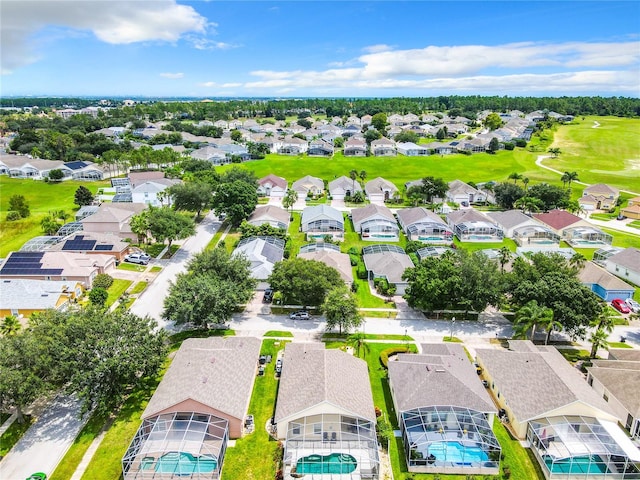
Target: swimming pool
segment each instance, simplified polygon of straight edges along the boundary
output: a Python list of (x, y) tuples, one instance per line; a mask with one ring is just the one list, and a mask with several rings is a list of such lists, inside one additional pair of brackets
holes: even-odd
[(600, 457), (596, 455), (591, 456), (581, 456), (558, 460), (554, 464), (552, 458), (549, 456), (545, 456), (544, 460), (547, 467), (552, 473), (564, 473), (577, 474), (581, 473), (586, 474), (604, 474), (609, 472), (609, 470)]
[(186, 475), (196, 473), (212, 473), (217, 467), (217, 459), (208, 455), (204, 455), (196, 457), (189, 453), (185, 452), (169, 452), (158, 458), (155, 467), (155, 471), (161, 473), (173, 473), (179, 475)]
[(305, 474), (348, 474), (353, 472), (357, 466), (357, 461), (352, 455), (340, 453), (332, 453), (326, 456), (316, 455), (310, 455), (299, 459), (296, 464), (296, 473)]
[(473, 463), (484, 462), (488, 460), (488, 454), (479, 447), (471, 446), (466, 446), (458, 442), (449, 441), (451, 442), (435, 442), (429, 445), (428, 454), (436, 457), (437, 461), (446, 462), (451, 462), (464, 465)]

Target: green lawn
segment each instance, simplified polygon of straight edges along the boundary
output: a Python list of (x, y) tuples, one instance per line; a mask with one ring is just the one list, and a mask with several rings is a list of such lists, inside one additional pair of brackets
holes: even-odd
[[(255, 432), (237, 440), (235, 446), (227, 449), (224, 463), (222, 480), (259, 480), (274, 479), (277, 468), (276, 461), (279, 457), (281, 447), (278, 441), (269, 436), (264, 427), (269, 419), (273, 417), (278, 387), (278, 381), (275, 377), (275, 360), (265, 366), (265, 374), (256, 378), (248, 413), (254, 415)], [(261, 354), (270, 355), (275, 359), (279, 350), (284, 348), (285, 342), (270, 339), (262, 342)]]
[(141, 272), (145, 271), (147, 267), (143, 265), (136, 264), (132, 263), (122, 262), (118, 265), (117, 269), (128, 271)]
[[(561, 171), (574, 171), (578, 172), (580, 180), (587, 183), (606, 183), (616, 187), (634, 192), (639, 192), (638, 175), (633, 173), (640, 165), (640, 158), (638, 154), (638, 131), (640, 131), (640, 119), (589, 116), (567, 125), (559, 126), (554, 136), (553, 146), (561, 149), (562, 153), (558, 158), (544, 160), (546, 165)], [(597, 128), (593, 128), (594, 120), (601, 125)], [(583, 186), (575, 186), (581, 191)]]
[(264, 335), (264, 337), (291, 337), (295, 336), (290, 332), (288, 331), (283, 331), (271, 330), (272, 331), (267, 331)]
[(141, 281), (136, 283), (129, 293), (132, 294), (138, 294), (142, 292), (147, 287), (148, 283), (144, 281)]
[(629, 344), (621, 342), (608, 342), (608, 348), (615, 348), (630, 349), (632, 348)]
[(570, 348), (559, 348), (558, 350), (566, 360), (573, 364), (579, 361), (588, 361), (590, 352), (586, 350)]
[(631, 234), (607, 228), (602, 228), (603, 231), (613, 236), (613, 241), (612, 245), (625, 248), (631, 247), (640, 248), (640, 233), (636, 235)]
[[(4, 257), (11, 251), (19, 250), (24, 243), (32, 238), (43, 234), (40, 226), (40, 222), (50, 210), (63, 210), (71, 216), (67, 221), (73, 221), (73, 217), (78, 208), (73, 202), (76, 189), (82, 184), (95, 194), (99, 188), (108, 186), (108, 182), (90, 182), (68, 181), (57, 183), (49, 183), (27, 179), (16, 179), (1, 175), (0, 180), (0, 257)], [(31, 211), (30, 217), (17, 221), (9, 222), (5, 221), (9, 200), (12, 195), (23, 195), (30, 207)]]
[(119, 299), (122, 294), (126, 291), (133, 282), (129, 280), (118, 279), (114, 279), (113, 284), (109, 287), (108, 292), (108, 297), (106, 303), (107, 307), (111, 306), (115, 301)]
[(162, 267), (158, 266), (153, 266), (150, 271), (150, 272), (155, 273), (160, 272), (162, 269)]
[(25, 422), (21, 423), (14, 421), (11, 425), (0, 438), (0, 458), (6, 455), (29, 428), (33, 421), (32, 416), (25, 415), (24, 418)]
[[(364, 334), (363, 337), (367, 340), (385, 340), (398, 341), (414, 342), (414, 339), (410, 336), (401, 335), (395, 334)], [(322, 335), (322, 339), (323, 341), (331, 339), (342, 339), (343, 342), (353, 338), (355, 334), (347, 333), (327, 332)]]
[(511, 478), (515, 480), (519, 479), (540, 480), (544, 480), (544, 476), (538, 463), (533, 454), (530, 450), (523, 448), (519, 441), (511, 436), (509, 432), (496, 417), (494, 420), (494, 433), (501, 446), (504, 459), (501, 464), (503, 470), (506, 466), (511, 472)]

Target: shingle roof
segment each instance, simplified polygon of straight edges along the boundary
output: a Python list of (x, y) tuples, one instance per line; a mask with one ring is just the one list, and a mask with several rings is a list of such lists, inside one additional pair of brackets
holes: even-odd
[(434, 222), (446, 226), (446, 224), (442, 218), (433, 212), (423, 207), (413, 207), (415, 208), (397, 209), (397, 216), (400, 223), (405, 229), (410, 225), (419, 222)]
[(337, 252), (329, 250), (316, 250), (315, 252), (303, 253), (298, 254), (299, 257), (309, 260), (314, 260), (319, 261), (337, 270), (344, 281), (350, 284), (353, 282), (353, 273), (349, 255), (344, 253)]
[(483, 412), (491, 412), (496, 413), (497, 409), (476, 374), (476, 370), (466, 357), (462, 346), (458, 345), (435, 344), (422, 346), (422, 350), (426, 353), (421, 355), (409, 354), (399, 354), (397, 360), (388, 363), (390, 381), (393, 385), (394, 398), (400, 412), (426, 406), (453, 406), (464, 407)]
[(260, 280), (267, 279), (272, 272), (274, 264), (283, 259), (284, 249), (284, 240), (273, 237), (250, 237), (240, 241), (232, 255), (244, 254), (251, 263), (250, 268), (252, 277)]
[(592, 195), (605, 194), (609, 194), (618, 195), (620, 191), (616, 188), (603, 183), (594, 184), (589, 186), (584, 189), (584, 191)]
[(258, 180), (258, 185), (264, 185), (270, 183), (275, 186), (278, 186), (286, 190), (288, 183), (284, 178), (277, 176), (273, 174), (270, 174)]
[(532, 218), (526, 215), (519, 210), (508, 210), (510, 211), (498, 212), (487, 212), (487, 216), (495, 223), (496, 223), (504, 229), (510, 229), (518, 226), (527, 222), (531, 223)]
[(477, 193), (480, 191), (475, 188), (460, 180), (456, 180), (449, 182), (449, 186), (447, 194), (449, 196), (454, 196), (459, 194), (464, 195), (471, 193)]
[(302, 210), (301, 223), (304, 225), (316, 220), (325, 218), (337, 221), (343, 223), (344, 219), (342, 213), (338, 210), (326, 204), (322, 204), (318, 205), (306, 207)]
[(188, 399), (193, 400), (242, 420), (247, 411), (256, 373), (256, 366), (260, 350), (260, 339), (248, 337), (210, 337), (208, 338), (192, 338), (184, 341), (142, 415), (143, 420)]
[(338, 349), (325, 349), (323, 344), (299, 343), (290, 343), (286, 345), (275, 415), (276, 423), (286, 418), (300, 414), (312, 407), (325, 403), (345, 410), (363, 419), (375, 421), (375, 414), (367, 366), (364, 361)]
[[(623, 362), (612, 360), (600, 361), (594, 366), (587, 368), (588, 372), (595, 378), (637, 419), (640, 415), (640, 386), (640, 362)], [(637, 365), (628, 365), (634, 363)]]
[(363, 255), (363, 259), (367, 270), (373, 271), (376, 276), (385, 276), (388, 282), (396, 284), (401, 283), (406, 283), (402, 276), (407, 268), (412, 268), (415, 266), (409, 256), (405, 253), (401, 253), (390, 251)]
[(596, 284), (607, 290), (628, 290), (634, 293), (634, 287), (628, 284), (606, 270), (598, 266), (592, 262), (585, 262), (583, 269), (578, 273), (578, 278), (582, 284)]
[(358, 191), (362, 191), (362, 187), (358, 181), (345, 176), (342, 176), (328, 183), (330, 193), (339, 188), (355, 192)]
[(322, 179), (308, 175), (296, 181), (292, 184), (291, 188), (296, 191), (305, 191), (305, 192), (310, 190), (312, 186), (317, 188), (321, 190), (324, 189), (324, 183)]
[(466, 222), (483, 222), (493, 224), (494, 222), (484, 214), (476, 210), (472, 209), (465, 209), (463, 210), (458, 210), (451, 212), (447, 215), (447, 219), (449, 223), (454, 225), (459, 224)]
[(617, 360), (626, 361), (631, 361), (640, 362), (640, 350), (630, 349), (611, 348), (609, 351), (609, 358), (613, 358)]
[(622, 251), (613, 255), (607, 259), (607, 262), (610, 262), (636, 272), (640, 272), (640, 249), (629, 247)]
[(581, 218), (566, 211), (557, 209), (541, 214), (535, 214), (534, 218), (548, 225), (556, 230), (564, 229), (582, 220)]
[(367, 195), (374, 194), (379, 194), (385, 191), (398, 192), (398, 188), (391, 182), (381, 177), (378, 177), (370, 181), (365, 184), (365, 191)]
[(354, 225), (357, 229), (359, 224), (368, 219), (375, 216), (379, 216), (394, 222), (396, 221), (394, 216), (390, 209), (385, 206), (381, 205), (373, 204), (368, 204), (367, 206), (360, 208), (353, 209), (351, 212)]
[(147, 205), (140, 203), (127, 203), (111, 204), (103, 203), (97, 212), (92, 215), (81, 220), (82, 224), (89, 223), (111, 223), (116, 222), (120, 223), (141, 212), (147, 208)]
[[(571, 366), (554, 347), (535, 347), (530, 341), (510, 341), (510, 346), (518, 348), (518, 351), (487, 349), (478, 349), (476, 352), (478, 360), (483, 364), (495, 382), (495, 387), (507, 401), (519, 422), (541, 417), (552, 411), (576, 402), (582, 402), (611, 415), (608, 405), (584, 380), (579, 371)], [(516, 346), (520, 342), (528, 348), (522, 350)]]
[(275, 205), (266, 205), (262, 206), (258, 206), (250, 216), (247, 220), (250, 223), (254, 222), (258, 222), (264, 219), (264, 221), (273, 220), (287, 224), (289, 223), (290, 217), (289, 212), (282, 208)]
[(32, 310), (38, 310), (52, 308), (56, 308), (59, 299), (63, 292), (73, 290), (78, 282), (74, 281), (54, 281), (21, 279), (0, 280), (0, 310), (23, 310), (27, 309)]

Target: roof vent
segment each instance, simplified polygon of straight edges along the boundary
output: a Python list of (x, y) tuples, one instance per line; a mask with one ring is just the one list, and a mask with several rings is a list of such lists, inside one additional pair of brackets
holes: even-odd
[(214, 364), (216, 362), (216, 358), (215, 357), (211, 357), (210, 362), (212, 364)]
[(439, 373), (443, 373), (447, 371), (443, 368), (436, 368), (436, 370), (435, 371)]
[(202, 383), (205, 384), (206, 384), (208, 379), (207, 377), (203, 377), (202, 379)]

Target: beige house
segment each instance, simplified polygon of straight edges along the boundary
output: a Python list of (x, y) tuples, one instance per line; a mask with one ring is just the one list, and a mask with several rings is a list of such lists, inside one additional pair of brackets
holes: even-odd
[(264, 224), (268, 224), (274, 227), (286, 230), (288, 228), (290, 220), (290, 214), (283, 208), (273, 205), (265, 205), (263, 206), (258, 206), (247, 220), (248, 223), (255, 226), (259, 226)]
[(586, 220), (578, 216), (563, 210), (556, 209), (542, 214), (534, 214), (534, 218), (547, 226), (573, 247), (586, 248), (600, 248), (607, 245), (611, 245), (613, 237), (600, 229), (594, 226)]
[(99, 273), (108, 273), (115, 269), (116, 258), (112, 255), (96, 254), (90, 255), (82, 253), (49, 251), (43, 252), (10, 252), (0, 269), (0, 279), (4, 280), (21, 279), (72, 282), (81, 282), (85, 288), (91, 288), (93, 280)]
[(319, 261), (338, 271), (344, 282), (350, 287), (353, 281), (353, 269), (350, 262), (350, 258), (348, 254), (340, 252), (339, 246), (333, 244), (317, 242), (302, 246), (298, 255), (298, 257), (308, 260), (314, 260)]
[(148, 207), (143, 203), (103, 203), (97, 212), (92, 215), (81, 220), (84, 232), (95, 233), (112, 234), (118, 236), (121, 240), (132, 239), (136, 239), (137, 235), (132, 232), (130, 224), (132, 217), (140, 213)]
[(635, 197), (628, 200), (628, 204), (627, 207), (621, 208), (620, 213), (624, 216), (628, 218), (635, 219), (640, 219), (640, 197)]
[(405, 458), (410, 472), (489, 475), (498, 474), (501, 448), (492, 430), (493, 420), (497, 410), (461, 345), (452, 343), (420, 345), (421, 354), (400, 354), (388, 362), (389, 384), (403, 439)]
[(292, 475), (323, 474), (329, 479), (333, 473), (343, 480), (379, 479), (379, 459), (375, 433), (376, 419), (367, 366), (364, 361), (338, 349), (325, 349), (324, 345), (315, 343), (288, 343), (282, 361), (282, 370), (275, 415), (277, 437), (286, 441), (283, 461), (284, 479)]
[(183, 343), (142, 415), (142, 423), (122, 460), (123, 476), (125, 480), (156, 478), (160, 479), (173, 478), (177, 463), (192, 468), (188, 473), (199, 472), (195, 479), (220, 479), (228, 439), (241, 437), (257, 370), (257, 365), (261, 343), (259, 339), (248, 337), (210, 337), (186, 339)]
[(639, 474), (640, 451), (621, 430), (617, 423), (618, 419), (607, 402), (587, 384), (579, 371), (568, 363), (554, 346), (536, 346), (528, 340), (510, 340), (508, 349), (477, 349), (477, 363), (501, 410), (499, 414), (504, 421), (508, 421), (517, 437), (528, 442), (547, 479), (585, 478), (581, 476), (567, 476), (567, 473), (579, 474), (584, 472), (617, 474), (610, 478), (633, 478)]
[(106, 234), (82, 232), (78, 232), (77, 234), (73, 234), (61, 242), (51, 246), (48, 251), (61, 251), (83, 253), (92, 255), (99, 254), (103, 255), (108, 254), (113, 255), (118, 261), (122, 261), (124, 257), (129, 251), (129, 244), (117, 236), (112, 234)]
[(583, 190), (583, 194), (578, 203), (586, 210), (607, 210), (615, 208), (619, 197), (619, 191), (617, 188), (604, 184), (600, 183), (598, 184), (590, 185)]

